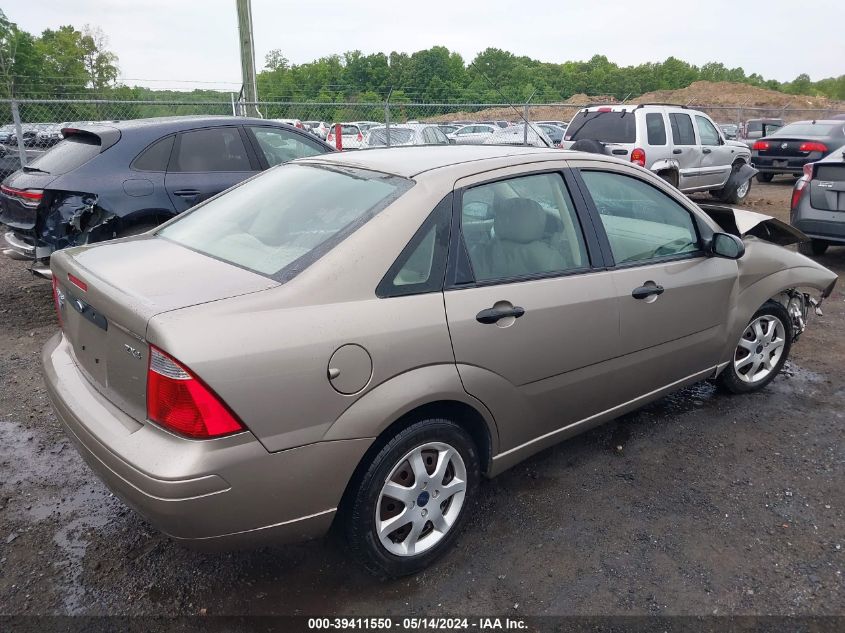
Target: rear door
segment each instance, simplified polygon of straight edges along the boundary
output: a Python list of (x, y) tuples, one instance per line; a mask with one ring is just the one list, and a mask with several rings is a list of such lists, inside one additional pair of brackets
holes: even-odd
[(615, 355), (618, 347), (618, 316), (611, 277), (590, 262), (599, 255), (592, 226), (584, 227), (575, 209), (574, 197), (562, 171), (539, 171), (525, 165), (476, 176), (457, 182), (450, 267), (444, 299), (457, 367), (466, 390), (486, 404), (499, 421), (501, 448), (507, 450), (585, 418), (610, 406), (611, 398), (601, 364)]
[(724, 348), (727, 316), (738, 271), (736, 261), (705, 256), (696, 220), (683, 197), (671, 195), (662, 188), (641, 178), (634, 170), (621, 166), (596, 168), (585, 161), (579, 172), (583, 189), (593, 212), (612, 272), (611, 277), (619, 300), (620, 322), (620, 342), (617, 354), (627, 356), (626, 389), (631, 397), (658, 389), (712, 368), (718, 363)]
[(180, 213), (255, 174), (261, 169), (258, 159), (252, 151), (244, 131), (238, 126), (221, 126), (185, 131), (177, 135), (165, 178), (165, 187), (176, 212)]
[(702, 155), (701, 148), (696, 137), (692, 120), (689, 114), (684, 112), (670, 112), (669, 117), (673, 143), (672, 157), (678, 161), (679, 167), (679, 181), (678, 188), (683, 190), (701, 187), (701, 179), (699, 173)]
[(725, 144), (715, 125), (705, 116), (696, 113), (695, 120), (701, 147), (702, 155), (699, 173), (701, 184), (721, 188), (727, 181), (732, 170), (733, 152), (731, 147)]

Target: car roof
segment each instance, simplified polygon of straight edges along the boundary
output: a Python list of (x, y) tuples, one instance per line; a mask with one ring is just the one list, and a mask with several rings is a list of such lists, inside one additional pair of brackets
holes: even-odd
[(567, 158), (593, 158), (610, 162), (618, 162), (609, 157), (579, 152), (571, 152), (557, 149), (514, 146), (482, 145), (424, 145), (379, 149), (372, 149), (364, 151), (333, 153), (300, 159), (294, 162), (302, 164), (326, 164), (362, 168), (407, 178), (413, 178), (425, 172), (457, 165), (464, 165), (472, 168), (463, 170), (465, 174), (457, 173), (456, 178), (485, 170), (478, 162), (491, 162), (490, 169), (500, 167), (501, 159), (507, 159), (507, 165), (513, 165), (548, 160), (559, 160)]
[(95, 132), (99, 129), (116, 129), (122, 132), (143, 131), (154, 131), (162, 133), (175, 132), (198, 127), (208, 127), (243, 124), (280, 125), (278, 121), (246, 117), (239, 117), (228, 115), (217, 115), (195, 116), (190, 115), (186, 116), (159, 117), (87, 124), (73, 125), (77, 129)]

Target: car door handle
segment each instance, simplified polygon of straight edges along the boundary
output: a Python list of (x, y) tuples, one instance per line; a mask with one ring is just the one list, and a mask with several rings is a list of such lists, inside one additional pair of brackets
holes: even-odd
[(676, 149), (678, 148), (674, 149), (672, 153), (675, 154), (680, 154), (684, 151), (681, 149)]
[(173, 194), (182, 197), (192, 197), (200, 195), (200, 191), (195, 189), (181, 189), (179, 190), (174, 190)]
[(704, 154), (708, 154), (712, 152), (712, 150), (707, 148), (704, 148), (703, 151)]
[(494, 324), (503, 318), (510, 317), (519, 318), (525, 314), (525, 309), (519, 306), (513, 306), (511, 307), (496, 308), (494, 307), (483, 310), (476, 315), (476, 319), (479, 323), (486, 324)]
[(658, 296), (664, 293), (664, 286), (653, 284), (648, 284), (634, 289), (631, 294), (633, 298), (640, 300), (645, 299), (653, 295)]

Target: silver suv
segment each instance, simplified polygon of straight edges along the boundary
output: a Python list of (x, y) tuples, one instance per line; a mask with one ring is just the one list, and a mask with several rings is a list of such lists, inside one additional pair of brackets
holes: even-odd
[(611, 105), (587, 107), (577, 113), (567, 128), (563, 144), (565, 148), (609, 154), (648, 168), (685, 193), (707, 191), (723, 202), (740, 203), (747, 197), (755, 171), (750, 165), (751, 152), (744, 143), (728, 140), (709, 116), (699, 111), (682, 106), (655, 104)]

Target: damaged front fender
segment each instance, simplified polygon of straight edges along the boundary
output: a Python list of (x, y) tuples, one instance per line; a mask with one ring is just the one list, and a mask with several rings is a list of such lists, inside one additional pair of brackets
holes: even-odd
[(39, 235), (41, 241), (48, 244), (57, 250), (72, 246), (77, 246), (108, 238), (113, 235), (118, 218), (115, 214), (104, 209), (98, 205), (98, 196), (86, 193), (66, 192), (56, 192), (48, 208), (40, 220)]
[(741, 238), (752, 236), (782, 246), (807, 241), (809, 238), (799, 230), (784, 222), (770, 216), (752, 211), (723, 205), (709, 204), (698, 204), (701, 209), (726, 232)]

